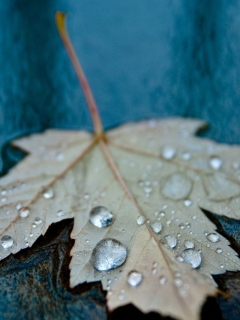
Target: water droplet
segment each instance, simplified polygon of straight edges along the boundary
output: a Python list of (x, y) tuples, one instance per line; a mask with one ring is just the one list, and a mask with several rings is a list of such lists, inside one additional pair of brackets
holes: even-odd
[(7, 191), (6, 190), (2, 190), (1, 193), (2, 195), (6, 195), (7, 193)]
[(161, 276), (159, 279), (159, 283), (162, 285), (166, 284), (167, 282), (167, 278), (165, 276)]
[(216, 233), (210, 233), (207, 235), (207, 239), (212, 242), (214, 243), (219, 241), (219, 235)]
[(145, 221), (145, 218), (143, 216), (139, 216), (137, 219), (137, 224), (139, 225), (143, 225)]
[(54, 195), (52, 188), (47, 188), (43, 193), (43, 197), (46, 199), (52, 199)]
[(125, 247), (124, 247), (122, 243), (114, 239), (107, 238), (107, 239), (100, 240), (94, 249), (92, 255), (92, 263), (94, 268), (99, 271), (105, 271), (110, 270), (116, 268), (120, 266), (125, 262), (127, 255), (127, 251)]
[(209, 163), (210, 167), (214, 169), (215, 170), (217, 170), (221, 168), (223, 164), (223, 163), (222, 159), (217, 156), (213, 156), (209, 159)]
[(6, 196), (5, 198), (4, 196), (1, 200), (2, 203), (5, 203), (7, 200)]
[(186, 154), (185, 152), (182, 156), (182, 159), (187, 160), (189, 160), (191, 158), (191, 154), (186, 152)]
[(186, 207), (190, 207), (192, 205), (192, 201), (190, 200), (186, 200), (185, 199), (184, 204)]
[(184, 262), (183, 256), (182, 258), (179, 254), (178, 256), (177, 254), (176, 259), (178, 262)]
[(18, 214), (19, 214), (21, 218), (25, 218), (28, 217), (30, 212), (28, 208), (26, 207), (21, 207), (18, 212)]
[(33, 237), (33, 233), (31, 233), (30, 232), (29, 237)]
[(37, 225), (34, 223), (32, 223), (32, 228), (36, 228)]
[(177, 240), (176, 237), (169, 235), (167, 235), (163, 237), (160, 241), (162, 244), (171, 248), (175, 248), (177, 244)]
[(152, 192), (152, 188), (150, 187), (145, 187), (144, 189), (145, 193), (150, 194)]
[(139, 180), (138, 183), (139, 186), (142, 187), (144, 186), (144, 181), (143, 180)]
[(6, 235), (2, 237), (1, 240), (1, 244), (4, 249), (6, 249), (10, 248), (13, 244), (14, 241), (13, 240), (10, 236)]
[(63, 216), (64, 216), (64, 211), (63, 210), (59, 210), (57, 213), (57, 215), (58, 217)]
[(187, 197), (191, 191), (192, 187), (192, 183), (190, 179), (184, 175), (180, 173), (174, 173), (168, 177), (162, 189), (162, 194), (171, 199), (178, 200), (183, 199)]
[(175, 279), (174, 282), (175, 286), (179, 287), (182, 286), (183, 282), (181, 279)]
[(224, 265), (220, 265), (220, 268), (224, 269), (226, 267)]
[(142, 281), (143, 277), (142, 274), (136, 271), (132, 271), (128, 274), (127, 281), (131, 286), (135, 287), (139, 285)]
[(36, 217), (34, 221), (34, 222), (36, 225), (40, 225), (42, 223), (42, 219), (40, 217)]
[(162, 229), (162, 224), (158, 221), (154, 222), (151, 226), (152, 230), (156, 233), (159, 233)]
[(100, 206), (96, 206), (98, 207), (94, 207), (90, 212), (90, 220), (93, 225), (99, 228), (104, 228), (112, 224), (113, 222), (113, 215), (106, 207)]
[(180, 227), (183, 231), (184, 230), (186, 229), (186, 225), (184, 223), (180, 223), (179, 225), (179, 229)]
[(16, 210), (22, 209), (20, 208), (22, 207), (21, 203), (18, 203), (16, 206)]
[(160, 212), (160, 216), (163, 217), (165, 216), (165, 212), (161, 211), (163, 212)]
[(216, 251), (216, 252), (220, 254), (224, 251), (220, 248), (217, 248)]
[(164, 146), (162, 149), (162, 153), (161, 153), (163, 158), (167, 160), (171, 160), (172, 159), (176, 156), (176, 152), (177, 152), (175, 148), (170, 146)]
[(192, 241), (188, 240), (187, 239), (184, 243), (185, 247), (189, 249), (194, 249), (195, 245)]
[(201, 262), (202, 261), (200, 252), (192, 249), (186, 249), (182, 252), (182, 256), (185, 261), (194, 268), (198, 268), (200, 266)]
[(64, 154), (60, 152), (58, 153), (57, 153), (56, 157), (57, 161), (63, 161), (64, 159)]

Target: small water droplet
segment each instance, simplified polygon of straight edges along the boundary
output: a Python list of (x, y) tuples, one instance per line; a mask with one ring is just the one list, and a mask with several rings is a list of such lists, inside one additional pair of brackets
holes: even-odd
[(187, 197), (191, 191), (192, 187), (192, 183), (190, 179), (181, 173), (173, 173), (175, 174), (170, 175), (165, 182), (161, 191), (162, 191), (163, 195), (170, 199), (177, 200), (183, 199)]
[(6, 196), (5, 198), (4, 196), (1, 200), (2, 203), (5, 203), (7, 200)]
[(224, 265), (220, 265), (220, 268), (223, 269), (226, 267)]
[(118, 267), (122, 265), (125, 261), (127, 257), (127, 251), (125, 247), (124, 247), (122, 243), (114, 239), (107, 238), (100, 241), (98, 243), (94, 249), (93, 251), (91, 260), (94, 268), (99, 271), (105, 271), (113, 269)]
[(141, 283), (143, 278), (142, 274), (138, 272), (133, 270), (134, 271), (129, 272), (127, 279), (127, 281), (132, 287), (136, 287), (137, 286)]
[(159, 283), (162, 285), (166, 284), (167, 282), (167, 278), (165, 276), (161, 276), (159, 279)]
[(64, 216), (64, 211), (63, 210), (59, 210), (57, 213), (57, 215), (58, 217), (63, 216)]
[(22, 206), (21, 203), (17, 203), (16, 208), (17, 210), (21, 209)]
[(37, 225), (34, 223), (32, 223), (32, 228), (36, 228)]
[(198, 268), (200, 266), (201, 262), (202, 261), (200, 252), (192, 249), (186, 249), (182, 252), (182, 256), (185, 261), (194, 268)]
[(106, 207), (100, 206), (96, 206), (98, 207), (94, 207), (90, 212), (90, 220), (93, 225), (99, 228), (103, 228), (107, 227), (113, 223), (113, 215)]
[(6, 249), (10, 248), (13, 244), (14, 241), (13, 241), (12, 237), (11, 237), (7, 235), (6, 235), (2, 237), (1, 240), (1, 244), (4, 249)]
[(139, 225), (143, 225), (145, 221), (145, 218), (143, 216), (139, 216), (137, 219), (137, 224)]
[(185, 199), (184, 204), (186, 207), (190, 207), (192, 205), (192, 201), (190, 200), (186, 200)]
[(179, 254), (178, 256), (177, 254), (176, 259), (178, 262), (184, 262), (183, 256), (182, 258)]
[(25, 218), (29, 216), (30, 212), (28, 208), (26, 207), (21, 207), (18, 212), (18, 213), (21, 218)]
[(144, 186), (144, 181), (143, 180), (139, 180), (138, 183), (139, 186), (142, 187)]
[(167, 235), (163, 237), (160, 241), (162, 244), (171, 248), (175, 248), (177, 244), (177, 240), (176, 237), (169, 235)]
[(180, 227), (183, 231), (184, 230), (186, 229), (186, 225), (184, 223), (180, 223), (179, 225), (179, 229)]
[(36, 217), (34, 221), (34, 222), (36, 225), (40, 225), (42, 223), (42, 219), (40, 217)]
[(43, 197), (46, 199), (52, 199), (54, 195), (54, 193), (52, 189), (53, 188), (47, 188), (43, 193)]
[(154, 222), (151, 226), (152, 230), (156, 233), (157, 233), (161, 232), (162, 228), (162, 224), (158, 221)]
[(178, 278), (179, 279), (174, 279), (174, 282), (175, 286), (179, 287), (182, 286), (183, 282), (182, 280)]
[(160, 214), (161, 217), (164, 217), (165, 216), (165, 212), (161, 211)]
[(31, 233), (30, 232), (29, 237), (33, 237), (33, 233)]
[(213, 156), (209, 159), (209, 163), (210, 167), (214, 169), (214, 170), (218, 170), (222, 167), (223, 163), (222, 159), (217, 156)]
[(216, 251), (216, 252), (220, 254), (224, 251), (220, 248), (217, 248)]
[(183, 153), (182, 158), (182, 159), (187, 160), (189, 160), (191, 158), (191, 154), (186, 152), (187, 153)]
[(189, 249), (194, 249), (195, 245), (192, 241), (188, 240), (187, 239), (184, 243), (185, 247)]
[(177, 152), (176, 148), (175, 148), (171, 146), (165, 146), (162, 148), (162, 152), (161, 153), (163, 158), (167, 160), (171, 160), (172, 159), (176, 156), (176, 152)]
[(1, 193), (2, 195), (6, 195), (7, 193), (7, 191), (6, 190), (2, 190)]
[(210, 233), (206, 236), (208, 240), (214, 243), (219, 241), (219, 235), (216, 233)]
[(57, 161), (63, 161), (64, 159), (64, 154), (60, 152), (58, 153), (57, 153), (56, 157)]
[(145, 193), (150, 194), (152, 192), (152, 188), (150, 187), (145, 187), (144, 189)]

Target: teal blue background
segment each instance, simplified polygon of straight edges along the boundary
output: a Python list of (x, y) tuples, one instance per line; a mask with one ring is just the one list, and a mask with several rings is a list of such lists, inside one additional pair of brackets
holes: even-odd
[[(96, 99), (105, 129), (130, 121), (173, 116), (180, 116), (204, 119), (210, 126), (209, 130), (201, 134), (221, 142), (240, 144), (240, 1), (234, 0), (149, 0), (93, 1), (85, 0), (9, 0), (0, 2), (0, 137), (1, 159), (0, 166), (3, 175), (22, 155), (9, 147), (9, 142), (14, 138), (49, 128), (80, 129), (92, 130), (91, 119), (74, 71), (58, 36), (54, 21), (55, 10), (65, 11), (70, 36), (83, 65)], [(0, 263), (0, 313), (3, 317), (11, 319), (108, 319), (127, 318), (159, 319), (156, 315), (144, 316), (132, 308), (124, 308), (111, 316), (106, 314), (104, 296), (99, 286), (81, 286), (73, 290), (68, 289), (68, 275), (69, 251), (72, 245), (68, 238), (73, 222), (67, 221), (51, 228), (44, 239), (40, 239), (34, 247)], [(239, 274), (230, 274), (218, 278), (223, 290), (227, 288), (232, 295), (228, 301), (220, 297), (218, 300), (225, 319), (237, 319), (240, 310), (238, 304)], [(223, 228), (238, 252), (239, 224), (234, 221), (219, 219), (219, 229)], [(208, 319), (209, 310), (214, 310), (217, 319), (221, 317), (216, 301), (211, 300), (204, 309), (203, 319)]]

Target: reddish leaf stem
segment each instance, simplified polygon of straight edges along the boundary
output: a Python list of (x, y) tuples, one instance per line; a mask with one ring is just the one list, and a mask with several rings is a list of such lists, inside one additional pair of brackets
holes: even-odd
[(72, 45), (66, 29), (65, 20), (66, 15), (61, 12), (56, 12), (55, 17), (57, 28), (60, 36), (68, 54), (73, 65), (84, 93), (93, 121), (95, 134), (99, 139), (103, 139), (103, 130), (101, 121), (95, 101), (91, 90), (83, 70), (81, 65), (78, 60), (74, 49)]

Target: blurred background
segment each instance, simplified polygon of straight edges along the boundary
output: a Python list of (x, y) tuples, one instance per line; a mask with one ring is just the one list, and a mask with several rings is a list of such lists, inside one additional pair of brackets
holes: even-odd
[[(104, 125), (107, 129), (126, 122), (152, 118), (180, 116), (204, 119), (210, 126), (209, 130), (201, 134), (219, 142), (240, 143), (240, 1), (236, 0), (131, 0), (112, 1), (108, 0), (9, 0), (0, 2), (0, 146), (1, 154), (0, 169), (3, 174), (22, 157), (21, 153), (12, 150), (9, 146), (9, 141), (21, 136), (51, 128), (92, 130), (92, 124), (83, 95), (74, 71), (57, 33), (54, 20), (54, 14), (57, 10), (66, 12), (68, 30), (74, 46), (82, 64), (95, 96)], [(58, 255), (59, 263), (65, 266), (63, 279), (53, 284), (51, 279), (47, 280), (46, 289), (41, 297), (49, 307), (45, 310), (40, 302), (38, 294), (32, 294), (30, 301), (29, 318), (36, 317), (34, 312), (40, 308), (44, 319), (78, 319), (106, 318), (104, 295), (98, 287), (69, 291), (67, 284), (69, 251), (72, 243), (68, 244), (72, 223), (56, 225), (47, 235), (48, 240), (42, 239), (34, 248), (4, 262), (0, 274), (0, 279), (7, 281), (0, 290), (0, 302), (5, 301), (0, 308), (1, 313), (15, 320), (16, 310), (22, 310), (19, 319), (26, 319), (26, 310), (22, 309), (32, 284), (44, 281), (36, 265), (41, 262), (46, 261), (43, 253), (50, 248), (48, 244), (51, 239), (54, 250), (59, 250), (59, 242), (64, 246), (62, 256)], [(230, 234), (233, 233), (237, 244), (239, 235), (236, 231), (237, 222), (222, 221)], [(225, 311), (224, 302), (220, 302), (225, 318), (235, 319), (229, 310), (234, 308), (228, 303)], [(59, 313), (59, 292), (70, 305)], [(6, 273), (16, 272), (17, 276), (6, 280)], [(87, 307), (95, 293), (97, 297), (91, 307)], [(82, 298), (82, 292), (87, 295), (86, 302), (79, 302)], [(53, 261), (53, 253), (49, 253), (49, 261)], [(46, 297), (49, 290), (54, 298)], [(237, 277), (233, 285), (240, 282)], [(55, 293), (50, 290), (50, 286), (54, 287)], [(29, 263), (26, 270), (26, 258)], [(94, 314), (89, 313), (92, 307)], [(99, 309), (93, 309), (100, 304)]]

